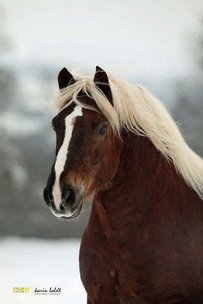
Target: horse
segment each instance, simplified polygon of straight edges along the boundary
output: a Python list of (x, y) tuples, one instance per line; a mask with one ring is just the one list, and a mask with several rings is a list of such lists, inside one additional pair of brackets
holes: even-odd
[(97, 65), (94, 77), (87, 75), (73, 75), (64, 67), (58, 75), (59, 90), (56, 100), (58, 112), (51, 122), (56, 135), (56, 156), (44, 192), (44, 199), (51, 211), (56, 217), (68, 220), (76, 218), (80, 213), (84, 204), (92, 202), (92, 208), (88, 224), (82, 237), (79, 256), (80, 264), (80, 276), (87, 293), (87, 304), (94, 304), (198, 304), (203, 303), (203, 160), (187, 144), (173, 119), (163, 104), (145, 88), (106, 72)]

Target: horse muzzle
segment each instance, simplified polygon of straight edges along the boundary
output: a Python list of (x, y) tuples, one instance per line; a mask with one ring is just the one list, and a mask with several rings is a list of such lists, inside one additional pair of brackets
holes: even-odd
[(53, 188), (48, 185), (44, 189), (43, 193), (44, 199), (46, 203), (54, 215), (57, 217), (65, 219), (71, 219), (77, 217), (80, 213), (82, 209), (82, 196), (80, 191), (75, 189), (70, 185), (62, 185), (61, 188), (61, 198), (59, 203), (55, 203), (53, 193)]

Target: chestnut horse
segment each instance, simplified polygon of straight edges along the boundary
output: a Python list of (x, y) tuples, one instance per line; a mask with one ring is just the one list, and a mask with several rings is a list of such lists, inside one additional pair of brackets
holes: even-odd
[(78, 216), (84, 203), (92, 201), (92, 209), (88, 225), (82, 238), (80, 253), (80, 271), (82, 281), (87, 292), (89, 304), (132, 304), (203, 303), (203, 160), (188, 147), (175, 123), (161, 102), (154, 97), (143, 87), (121, 80), (97, 67), (93, 80), (90, 76), (73, 75), (65, 68), (57, 75), (60, 90), (56, 102), (59, 112), (51, 121), (56, 134), (56, 157), (44, 193), (44, 199), (55, 216), (69, 220)]

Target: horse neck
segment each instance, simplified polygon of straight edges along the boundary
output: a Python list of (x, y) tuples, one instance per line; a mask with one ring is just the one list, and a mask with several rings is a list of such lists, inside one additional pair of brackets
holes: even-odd
[(143, 136), (139, 136), (131, 132), (125, 132), (123, 137), (124, 139), (121, 149), (120, 162), (117, 172), (112, 181), (112, 188), (108, 189), (102, 193), (101, 198), (102, 202), (109, 205), (109, 200), (111, 196), (115, 198), (115, 192), (119, 191), (118, 193), (117, 200), (122, 200), (127, 198), (127, 201), (143, 201), (141, 202), (151, 201), (154, 195), (163, 196), (167, 194), (170, 190), (174, 190), (175, 185), (180, 184), (186, 184), (176, 171), (172, 163), (171, 163), (157, 150), (149, 139)]
[(176, 171), (172, 163), (166, 160), (163, 156), (146, 137), (136, 135), (132, 133), (126, 133), (122, 144), (119, 168), (115, 176), (112, 181), (112, 187), (98, 194), (93, 204), (93, 209), (92, 214), (96, 216), (109, 234), (113, 231), (119, 231), (119, 225), (126, 225), (131, 222), (135, 225), (144, 217), (151, 217), (153, 213), (157, 216), (156, 212), (161, 212), (165, 208), (165, 214), (170, 210), (174, 211), (183, 207), (179, 204), (187, 204), (189, 197), (197, 198), (196, 194), (186, 184), (180, 175)]

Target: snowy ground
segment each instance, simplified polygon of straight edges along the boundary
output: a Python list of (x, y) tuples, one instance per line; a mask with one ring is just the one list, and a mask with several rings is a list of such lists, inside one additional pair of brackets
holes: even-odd
[[(7, 239), (0, 239), (0, 303), (5, 304), (79, 304), (86, 303), (86, 295), (80, 280), (78, 256), (79, 252), (79, 241), (75, 240), (56, 241), (32, 239), (27, 239), (9, 238)], [(56, 295), (50, 294), (51, 295), (43, 294), (44, 295), (35, 294), (35, 288), (40, 289), (49, 290), (50, 287), (55, 288), (61, 288), (61, 293)], [(26, 287), (30, 288), (30, 293), (25, 293), (13, 292), (13, 287)]]

